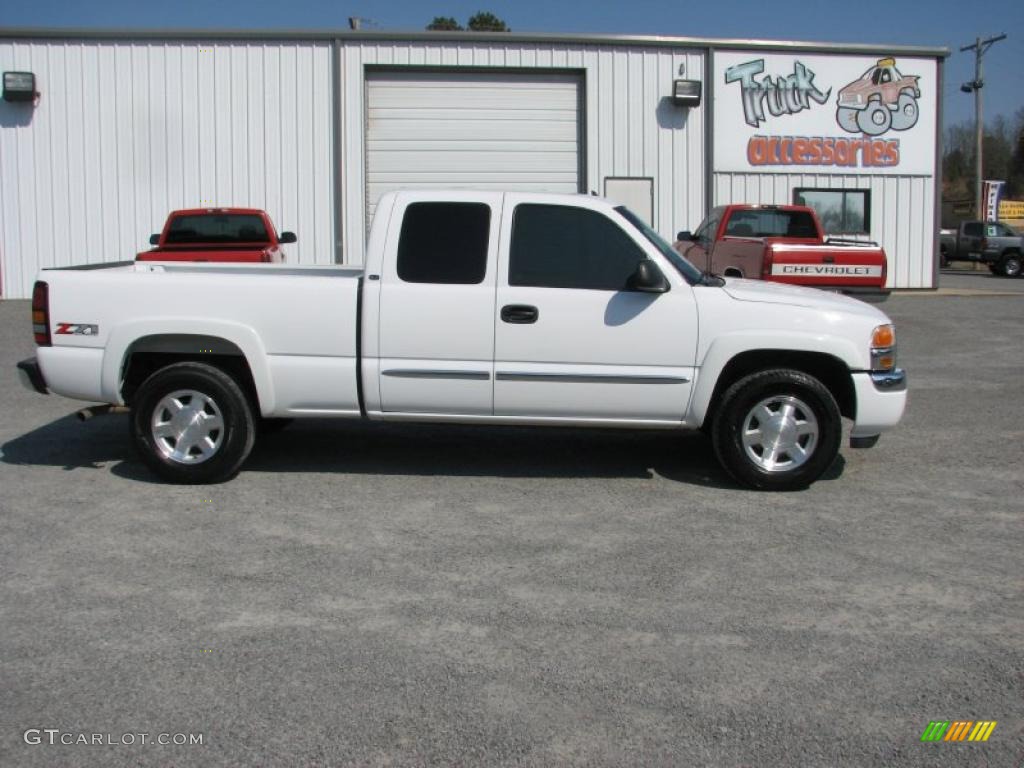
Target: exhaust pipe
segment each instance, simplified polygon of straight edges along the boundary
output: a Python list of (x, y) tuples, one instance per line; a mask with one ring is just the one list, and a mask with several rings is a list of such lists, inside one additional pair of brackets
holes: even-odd
[(121, 406), (110, 404), (91, 406), (80, 410), (75, 414), (79, 420), (84, 422), (96, 416), (103, 415), (110, 413), (128, 413), (131, 409), (126, 406)]

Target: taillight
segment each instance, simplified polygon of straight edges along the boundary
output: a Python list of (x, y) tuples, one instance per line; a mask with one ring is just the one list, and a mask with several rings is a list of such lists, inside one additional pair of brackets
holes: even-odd
[(762, 266), (762, 279), (768, 280), (771, 276), (772, 272), (773, 258), (773, 250), (771, 246), (764, 248), (764, 256)]
[(48, 299), (48, 283), (38, 280), (34, 285), (31, 305), (33, 330), (35, 341), (38, 346), (51, 346)]
[(986, 237), (983, 237), (980, 242), (980, 250), (984, 251), (987, 250), (988, 246), (988, 242)]

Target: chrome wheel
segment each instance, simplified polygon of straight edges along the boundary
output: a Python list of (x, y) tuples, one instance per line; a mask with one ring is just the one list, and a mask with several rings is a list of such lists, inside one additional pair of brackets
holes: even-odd
[(762, 400), (749, 410), (743, 422), (742, 433), (742, 444), (747, 458), (765, 472), (784, 472), (800, 467), (812, 456), (817, 446), (819, 435), (819, 425), (814, 413), (810, 407), (798, 398), (786, 395), (777, 395)]
[(220, 449), (224, 436), (224, 420), (220, 409), (212, 398), (196, 390), (181, 389), (164, 396), (153, 409), (151, 421), (151, 433), (154, 444), (164, 457), (179, 464), (193, 465), (202, 463), (213, 457)]

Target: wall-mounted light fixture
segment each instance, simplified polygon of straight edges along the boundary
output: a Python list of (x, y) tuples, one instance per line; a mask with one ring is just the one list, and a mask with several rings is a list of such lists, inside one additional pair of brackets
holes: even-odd
[(675, 105), (687, 107), (697, 107), (701, 104), (702, 83), (698, 80), (677, 79), (673, 81), (673, 87), (672, 100)]
[(34, 74), (30, 72), (3, 72), (3, 100), (10, 102), (33, 102), (39, 94), (36, 91)]

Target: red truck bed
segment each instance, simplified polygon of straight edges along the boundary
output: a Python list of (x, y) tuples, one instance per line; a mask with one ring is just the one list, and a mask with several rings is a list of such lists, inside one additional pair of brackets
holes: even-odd
[(279, 237), (268, 215), (263, 210), (243, 208), (214, 208), (210, 209), (189, 209), (174, 211), (170, 214), (161, 233), (150, 238), (155, 248), (138, 254), (136, 258), (141, 261), (186, 261), (275, 263), (285, 261), (281, 244), (296, 242), (294, 233), (284, 232)]
[(680, 232), (675, 248), (699, 268), (722, 275), (767, 280), (856, 294), (886, 296), (887, 259), (883, 249), (873, 242), (826, 237), (814, 210), (805, 206), (775, 206), (730, 205), (714, 208), (695, 233)]

